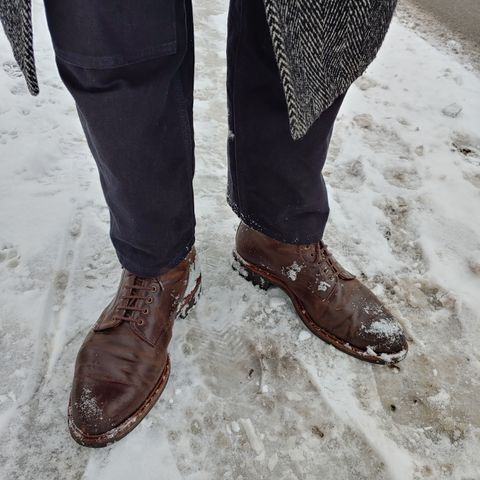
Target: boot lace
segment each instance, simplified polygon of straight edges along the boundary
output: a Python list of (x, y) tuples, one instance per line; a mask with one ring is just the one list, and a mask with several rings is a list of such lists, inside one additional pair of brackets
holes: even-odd
[(323, 273), (331, 278), (331, 274), (336, 275), (340, 274), (342, 270), (340, 266), (328, 248), (328, 245), (320, 241), (312, 245), (305, 246), (306, 249), (310, 250), (310, 254), (312, 258), (314, 263), (321, 263), (322, 259), (326, 262), (323, 267)]
[(143, 279), (132, 274), (128, 274), (135, 277), (132, 283), (123, 287), (126, 292), (120, 298), (121, 305), (116, 306), (116, 310), (120, 310), (122, 314), (113, 316), (114, 319), (136, 323), (142, 325), (145, 321), (143, 316), (134, 317), (134, 312), (140, 312), (144, 315), (149, 315), (150, 310), (146, 304), (151, 304), (153, 301), (153, 296), (148, 293), (157, 293), (159, 289), (158, 285), (142, 285), (141, 283)]

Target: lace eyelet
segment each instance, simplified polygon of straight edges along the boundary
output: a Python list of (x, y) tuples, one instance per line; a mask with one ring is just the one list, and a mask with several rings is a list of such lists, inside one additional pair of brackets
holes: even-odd
[(141, 324), (142, 326), (145, 322), (143, 318), (141, 319), (136, 323), (141, 326)]
[(150, 313), (148, 308), (146, 308), (143, 310), (143, 314), (148, 315)]
[(149, 305), (150, 304), (153, 302), (153, 299), (150, 295), (149, 297), (147, 297), (146, 301)]
[(152, 292), (156, 293), (158, 290), (157, 286), (155, 285), (153, 285), (151, 289)]

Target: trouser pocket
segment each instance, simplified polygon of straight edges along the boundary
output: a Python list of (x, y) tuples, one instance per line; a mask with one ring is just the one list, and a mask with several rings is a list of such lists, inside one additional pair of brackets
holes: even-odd
[(122, 66), (176, 53), (176, 35), (175, 4), (177, 0), (45, 0), (45, 5), (48, 23), (56, 55), (63, 61), (85, 68), (109, 68)]

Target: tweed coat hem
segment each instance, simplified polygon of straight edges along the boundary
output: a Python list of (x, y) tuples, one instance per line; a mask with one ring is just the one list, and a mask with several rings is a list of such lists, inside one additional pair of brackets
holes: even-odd
[[(267, 20), (286, 100), (291, 134), (294, 139), (302, 138), (322, 112), (328, 108), (338, 96), (346, 92), (349, 87), (365, 70), (375, 57), (388, 30), (397, 0), (264, 0)], [(33, 46), (31, 0), (0, 0), (0, 19), (12, 47), (14, 57), (25, 78), (29, 91), (33, 96), (39, 93)]]

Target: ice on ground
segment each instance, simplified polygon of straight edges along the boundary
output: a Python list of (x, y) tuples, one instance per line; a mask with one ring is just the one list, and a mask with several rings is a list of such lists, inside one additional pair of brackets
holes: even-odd
[(463, 109), (462, 106), (458, 105), (457, 103), (453, 103), (453, 104), (448, 105), (442, 109), (442, 113), (447, 116), (450, 117), (455, 118), (460, 114)]
[(301, 342), (303, 342), (310, 339), (312, 336), (308, 331), (304, 330), (303, 330), (299, 333), (298, 338), (298, 340)]
[[(30, 98), (4, 40), (0, 35), (0, 353), (0, 479), (9, 479), (196, 480), (441, 479), (478, 480), (480, 469), (480, 359), (477, 347), (480, 336), (480, 223), (477, 219), (480, 203), (480, 78), (453, 53), (444, 53), (396, 20), (377, 60), (349, 91), (338, 119), (325, 172), (333, 211), (325, 237), (338, 259), (367, 283), (401, 319), (411, 343), (408, 359), (393, 368), (368, 365), (341, 353), (312, 336), (308, 342), (288, 298), (275, 288), (264, 293), (231, 270), (231, 253), (237, 221), (225, 203), (227, 125), (224, 87), (226, 0), (195, 2), (197, 60), (195, 116), (197, 171), (195, 182), (199, 261), (203, 276), (203, 296), (192, 314), (176, 324), (171, 351), (173, 372), (164, 394), (142, 424), (121, 442), (100, 450), (83, 449), (69, 438), (66, 413), (75, 356), (85, 335), (115, 291), (120, 272), (108, 235), (109, 215), (101, 194), (96, 168), (87, 148), (72, 102), (56, 72), (40, 0), (34, 0), (36, 47), (42, 94)], [(463, 108), (457, 115), (445, 116), (441, 110), (455, 103)]]

